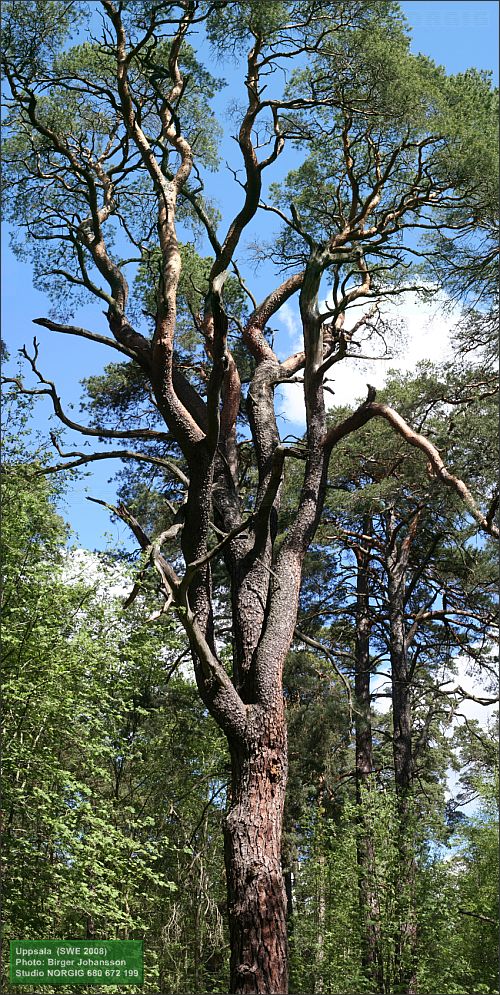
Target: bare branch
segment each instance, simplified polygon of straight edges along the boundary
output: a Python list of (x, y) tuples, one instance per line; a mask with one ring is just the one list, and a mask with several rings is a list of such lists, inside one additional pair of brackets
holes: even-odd
[(484, 915), (460, 908), (457, 909), (458, 914), (470, 916), (484, 922), (490, 923), (496, 926), (498, 925), (498, 920)]
[(343, 438), (356, 431), (369, 421), (375, 415), (371, 408), (371, 403), (375, 396), (375, 389), (369, 384), (367, 398), (356, 410), (353, 414), (349, 416), (343, 421), (329, 430), (324, 438), (323, 445), (328, 452)]
[(262, 332), (268, 321), (295, 292), (300, 289), (304, 276), (304, 270), (288, 278), (280, 286), (270, 293), (260, 305), (254, 309), (244, 330), (244, 340), (254, 358), (259, 362), (265, 359), (270, 359), (277, 363), (277, 358), (274, 352), (263, 336)]
[(373, 387), (369, 387), (368, 398), (356, 410), (341, 423), (328, 431), (323, 441), (324, 447), (329, 451), (343, 438), (360, 428), (375, 416), (383, 417), (409, 444), (421, 450), (428, 457), (430, 471), (460, 496), (482, 531), (496, 537), (500, 535), (498, 527), (493, 523), (492, 516), (486, 517), (479, 508), (474, 498), (463, 481), (455, 476), (447, 469), (437, 448), (424, 436), (414, 431), (400, 415), (386, 404), (375, 402), (375, 391)]
[(383, 417), (409, 444), (418, 448), (428, 457), (431, 469), (435, 475), (460, 496), (471, 513), (476, 522), (484, 532), (496, 537), (500, 536), (500, 531), (490, 518), (485, 517), (478, 507), (475, 500), (463, 481), (448, 471), (436, 447), (426, 438), (413, 430), (397, 412), (385, 404), (371, 402), (368, 407), (371, 414)]
[(199, 626), (189, 605), (186, 591), (173, 568), (159, 551), (158, 544), (159, 539), (151, 541), (140, 524), (124, 505), (114, 506), (100, 499), (88, 498), (86, 499), (105, 507), (128, 525), (142, 548), (150, 558), (161, 578), (167, 600), (171, 597), (178, 612), (179, 618), (189, 638), (191, 646), (201, 667), (200, 690), (205, 700), (209, 700), (214, 713), (218, 718), (223, 728), (233, 735), (243, 735), (246, 723), (246, 709), (224, 668), (212, 651)]
[(116, 350), (131, 359), (137, 359), (138, 355), (137, 351), (132, 348), (106, 336), (98, 334), (77, 326), (62, 324), (53, 321), (47, 318), (36, 318), (31, 320), (36, 324), (57, 332), (82, 337), (107, 346)]
[(187, 590), (195, 574), (210, 562), (217, 556), (231, 543), (233, 539), (245, 533), (249, 526), (253, 524), (256, 515), (253, 513), (241, 523), (224, 536), (220, 543), (218, 544), (197, 560), (187, 564), (184, 576), (181, 583), (181, 588), (183, 592)]
[(156, 441), (171, 441), (171, 434), (151, 429), (132, 429), (127, 431), (113, 430), (102, 427), (95, 428), (83, 425), (70, 418), (64, 411), (54, 383), (43, 376), (37, 366), (38, 350), (38, 343), (35, 337), (33, 341), (34, 349), (34, 356), (30, 356), (24, 346), (20, 353), (26, 358), (38, 380), (44, 386), (37, 388), (26, 388), (20, 378), (2, 377), (2, 383), (13, 383), (20, 393), (29, 396), (48, 396), (52, 402), (54, 412), (61, 422), (69, 428), (81, 434), (96, 438), (111, 439), (140, 439)]
[[(63, 454), (57, 445), (58, 451), (66, 458), (72, 456), (77, 457), (69, 462), (57, 464), (49, 467), (45, 467), (37, 471), (36, 475), (45, 475), (74, 468), (93, 462), (108, 459), (121, 459), (126, 460), (130, 459), (145, 462), (171, 472), (185, 487), (189, 487), (189, 478), (174, 463), (161, 457), (128, 450), (120, 450), (87, 454), (75, 452)], [(55, 438), (52, 434), (52, 442), (56, 444)]]

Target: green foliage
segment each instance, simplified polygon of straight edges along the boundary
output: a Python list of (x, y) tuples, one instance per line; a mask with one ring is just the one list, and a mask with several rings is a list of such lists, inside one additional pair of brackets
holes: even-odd
[[(30, 0), (21, 16), (17, 2), (4, 5), (7, 49), (20, 72), (16, 53), (26, 50), (26, 88), (35, 82), (36, 93), (33, 102), (39, 126), (34, 133), (27, 95), (8, 107), (3, 138), (5, 176), (10, 192), (5, 205), (5, 218), (13, 222), (12, 246), (20, 258), (30, 258), (35, 284), (52, 297), (56, 314), (67, 318), (79, 304), (88, 303), (88, 293), (109, 300), (99, 272), (80, 234), (91, 226), (92, 211), (86, 186), (89, 153), (106, 163), (114, 142), (122, 155), (120, 166), (115, 161), (114, 195), (107, 226), (106, 244), (116, 263), (121, 263), (118, 246), (131, 237), (135, 247), (148, 243), (155, 228), (156, 193), (150, 188), (144, 165), (135, 159), (128, 148), (125, 123), (117, 119), (116, 62), (105, 45), (91, 41), (77, 42), (59, 50), (64, 35), (80, 24), (80, 14), (88, 23), (89, 9), (75, 5), (75, 19), (70, 18), (72, 4), (65, 5), (69, 14), (56, 23), (53, 15), (60, 4), (37, 4), (33, 23), (25, 14), (33, 5)], [(210, 107), (210, 101), (223, 84), (203, 66), (191, 45), (184, 43), (179, 61), (186, 80), (182, 95), (184, 132), (198, 161), (210, 170), (217, 166), (221, 129)], [(170, 41), (154, 41), (131, 62), (130, 81), (142, 100), (141, 124), (159, 157), (166, 176), (175, 168), (175, 156), (157, 142), (162, 87), (170, 54)], [(178, 209), (178, 219), (199, 234), (200, 224), (188, 201)], [(38, 6), (43, 13), (38, 41), (32, 26), (38, 24)], [(131, 314), (139, 315), (142, 301), (131, 301)], [(44, 254), (39, 253), (40, 237), (46, 242)], [(207, 211), (215, 220), (216, 214), (208, 204)], [(82, 265), (87, 275), (82, 279)]]
[(145, 373), (136, 363), (126, 362), (106, 364), (103, 373), (87, 378), (84, 382), (87, 398), (81, 407), (91, 414), (93, 425), (115, 426), (119, 427), (123, 422), (123, 418), (132, 410), (141, 420), (142, 425), (156, 425), (159, 420), (157, 411), (153, 407), (149, 385)]
[[(177, 299), (177, 341), (179, 349), (196, 353), (202, 343), (202, 335), (198, 327), (202, 320), (209, 287), (208, 280), (213, 260), (209, 257), (201, 257), (192, 241), (179, 244), (182, 263), (182, 268)], [(144, 312), (155, 315), (158, 286), (161, 275), (161, 254), (157, 246), (145, 251), (138, 267), (135, 283), (135, 290)], [(239, 281), (233, 276), (229, 274), (224, 287), (224, 302), (230, 322), (229, 336), (232, 344), (233, 335), (239, 341), (238, 322), (243, 320), (248, 310), (247, 299)]]
[[(432, 280), (445, 271), (439, 260), (469, 252), (471, 265), (480, 237), (477, 225), (495, 217), (498, 194), (498, 97), (488, 74), (473, 70), (450, 77), (427, 57), (411, 54), (405, 26), (390, 12), (387, 20), (335, 33), (310, 61), (307, 67), (292, 73), (287, 95), (298, 104), (305, 100), (305, 108), (286, 112), (281, 127), (303, 154), (301, 163), (281, 182), (270, 185), (274, 203), (286, 213), (293, 202), (303, 231), (320, 244), (344, 231), (351, 211), (354, 180), (359, 201), (367, 206), (367, 225), (370, 235), (364, 246), (365, 255), (370, 256), (378, 289), (408, 281), (409, 268)], [(283, 261), (306, 259), (307, 248), (299, 232), (284, 227), (274, 251)], [(429, 202), (396, 216), (406, 197), (410, 204), (417, 177), (424, 181), (434, 191)], [(374, 231), (396, 217), (391, 235), (392, 251), (380, 246)], [(314, 124), (310, 119), (306, 100), (321, 100)], [(446, 272), (451, 284), (458, 290), (458, 276), (450, 266)], [(461, 235), (446, 231), (446, 224), (464, 227)], [(377, 187), (380, 197), (368, 208), (370, 194)], [(405, 229), (413, 229), (413, 243), (406, 241)], [(414, 259), (415, 237), (419, 240), (420, 255)], [(379, 188), (377, 184), (387, 168), (388, 174)], [(438, 245), (436, 260), (431, 250)]]
[(397, 24), (404, 23), (398, 4), (389, 0), (366, 0), (362, 5), (355, 0), (345, 0), (340, 4), (334, 0), (242, 0), (229, 4), (215, 4), (207, 25), (208, 37), (218, 54), (237, 56), (257, 39), (271, 52), (275, 50), (292, 54), (298, 52), (306, 39), (311, 46), (320, 38), (322, 47), (327, 48), (345, 28), (346, 34), (350, 30), (377, 23), (384, 29), (389, 31)]
[(310, 807), (320, 802), (329, 815), (340, 813), (344, 797), (342, 776), (348, 763), (347, 750), (349, 739), (347, 731), (349, 721), (345, 688), (331, 671), (328, 662), (305, 652), (294, 652), (289, 655), (284, 678), (284, 692), (287, 703), (287, 720), (290, 745), (289, 756), (289, 776), (285, 814), (285, 839), (284, 848), (287, 862), (294, 860), (304, 834), (304, 822)]
[(391, 991), (394, 966), (398, 861), (396, 842), (396, 815), (394, 797), (379, 785), (364, 794), (364, 829), (359, 820), (359, 813), (353, 801), (346, 801), (337, 819), (327, 817), (321, 804), (311, 809), (304, 819), (304, 842), (295, 871), (296, 904), (292, 940), (291, 973), (293, 990), (304, 992), (318, 990), (321, 982), (324, 990), (338, 994), (370, 992), (370, 982), (364, 975), (361, 961), (362, 933), (358, 902), (359, 872), (357, 858), (357, 837), (368, 830), (372, 838), (377, 856), (372, 879), (378, 906), (386, 977)]
[[(183, 677), (168, 678), (171, 663), (182, 648), (175, 630), (145, 626), (138, 615), (126, 616), (87, 581), (68, 581), (67, 530), (54, 508), (45, 478), (35, 476), (25, 441), (8, 444), (3, 474), (4, 626), (6, 814), (4, 914), (7, 936), (97, 935), (144, 938), (147, 952), (145, 991), (224, 991), (227, 944), (223, 921), (221, 830), (228, 764), (218, 731), (204, 716), (194, 685)], [(390, 728), (384, 716), (374, 716), (376, 765), (380, 774), (362, 795), (362, 821), (353, 797), (353, 762), (345, 690), (323, 657), (308, 652), (290, 656), (285, 682), (291, 750), (284, 861), (293, 873), (294, 905), (291, 938), (291, 973), (293, 990), (310, 991), (322, 981), (327, 991), (359, 993), (371, 991), (361, 965), (362, 928), (358, 906), (357, 841), (368, 830), (373, 841), (383, 956), (389, 991), (393, 991), (401, 887), (396, 806), (390, 778)], [(485, 995), (495, 993), (494, 952), (497, 832), (491, 776), (496, 744), (472, 722), (455, 735), (464, 789), (486, 797), (482, 813), (447, 830), (441, 784), (450, 749), (438, 723), (426, 727), (434, 747), (418, 755), (419, 783), (426, 789), (415, 800), (418, 817), (415, 833), (419, 989), (426, 995), (436, 990), (459, 995), (471, 984)], [(445, 396), (454, 384), (427, 368), (419, 379), (393, 377), (390, 388), (406, 416), (420, 417), (435, 396)], [(354, 442), (367, 458), (358, 475), (362, 483), (375, 459), (380, 477), (405, 447), (375, 424)], [(320, 542), (310, 552), (311, 581), (305, 584), (304, 608), (309, 611), (343, 565), (336, 558), (325, 564)], [(461, 579), (478, 599), (488, 561), (486, 550), (469, 550)], [(108, 371), (113, 403), (126, 409), (140, 388), (118, 365)], [(328, 628), (331, 646), (350, 652), (353, 633), (347, 610), (343, 626), (337, 621)], [(431, 679), (425, 696), (420, 675), (420, 704), (415, 713), (415, 735), (418, 740), (434, 690)], [(416, 463), (404, 478), (404, 501), (421, 480), (420, 455), (411, 453)], [(354, 470), (348, 445), (335, 469), (343, 481)], [(440, 551), (441, 575), (457, 574), (451, 549)], [(394, 500), (402, 481), (395, 477), (384, 497)], [(337, 595), (348, 609), (350, 596), (339, 586)], [(355, 504), (343, 514), (360, 515)]]
[(270, 38), (279, 30), (289, 17), (289, 4), (270, 0), (238, 0), (238, 2), (228, 4), (214, 5), (213, 14), (208, 20), (207, 31), (208, 38), (219, 55), (226, 54), (231, 54), (235, 56), (244, 51), (252, 35)]
[[(302, 843), (293, 869), (294, 903), (291, 938), (291, 989), (302, 993), (322, 989), (342, 995), (373, 991), (361, 967), (361, 928), (358, 905), (357, 837), (369, 831), (376, 856), (370, 883), (375, 890), (387, 992), (396, 992), (396, 949), (401, 893), (401, 873), (397, 843), (397, 815), (394, 794), (374, 782), (363, 796), (363, 824), (353, 801), (344, 803), (340, 817), (328, 818), (322, 805), (312, 806), (304, 817)], [(498, 992), (496, 955), (498, 874), (498, 818), (493, 808), (487, 805), (479, 815), (465, 820), (446, 848), (417, 845), (416, 908), (418, 927), (418, 989), (425, 995), (438, 992), (460, 995), (469, 990), (490, 995)], [(418, 834), (422, 839), (427, 829), (419, 819)]]
[(430, 993), (436, 990), (457, 994), (468, 990), (493, 995), (498, 992), (497, 947), (498, 923), (498, 813), (491, 804), (483, 804), (476, 816), (463, 820), (451, 840), (448, 851), (429, 859), (421, 869), (418, 881), (419, 893), (419, 990)]
[(58, 0), (31, 0), (30, 4), (22, 0), (8, 0), (2, 5), (3, 51), (15, 60), (27, 73), (37, 73), (45, 70), (54, 54), (65, 41), (69, 31), (80, 23), (84, 12), (84, 5), (78, 0), (68, 0), (63, 8)]
[[(472, 824), (453, 808), (481, 794), (492, 798), (495, 790), (484, 782), (494, 768), (493, 740), (478, 723), (470, 720), (453, 733), (454, 702), (442, 694), (445, 672), (456, 685), (456, 656), (468, 647), (484, 686), (491, 669), (489, 638), (481, 645), (487, 621), (474, 625), (474, 616), (493, 619), (495, 608), (492, 549), (472, 543), (461, 505), (428, 474), (422, 454), (375, 419), (335, 448), (324, 518), (306, 562), (298, 628), (322, 641), (349, 683), (353, 681), (355, 625), (356, 562), (350, 550), (367, 544), (359, 536), (367, 531), (374, 536), (369, 574), (372, 671), (390, 676), (386, 607), (390, 611), (382, 563), (387, 540), (384, 523), (388, 508), (394, 511), (401, 543), (416, 507), (421, 509), (407, 574), (407, 633), (418, 613), (445, 604), (459, 609), (444, 626), (439, 616), (418, 628), (409, 639), (408, 656), (412, 670), (411, 709), (414, 774), (409, 825), (403, 841), (393, 782), (392, 714), (371, 710), (375, 775), (358, 808), (353, 799), (354, 756), (345, 718), (335, 702), (339, 693), (347, 700), (344, 687), (335, 680), (330, 660), (321, 652), (293, 654), (285, 680), (290, 732), (290, 796), (287, 803), (286, 865), (295, 868), (297, 893), (303, 903), (294, 920), (292, 962), (297, 991), (313, 991), (320, 971), (326, 990), (350, 992), (373, 991), (361, 968), (362, 928), (359, 911), (352, 909), (353, 891), (357, 890), (356, 842), (368, 831), (375, 858), (369, 880), (377, 895), (377, 918), (387, 991), (398, 992), (398, 946), (401, 928), (411, 908), (417, 923), (418, 985), (422, 993), (467, 991), (467, 977), (474, 978), (474, 991), (494, 991), (492, 923), (486, 927), (488, 951), (482, 970), (472, 951), (482, 922), (465, 912), (459, 896), (470, 886), (461, 877), (479, 858), (470, 845)], [(412, 375), (391, 374), (382, 398), (437, 444), (450, 470), (471, 481), (476, 493), (486, 499), (494, 480), (491, 446), (482, 447), (494, 425), (487, 374), (474, 366), (463, 369), (451, 364), (441, 369), (423, 363)], [(471, 903), (467, 910), (495, 920), (491, 897), (496, 891), (491, 865), (484, 874), (485, 896)], [(313, 856), (314, 839), (328, 832), (333, 819), (335, 838), (342, 841), (341, 854)], [(339, 872), (334, 861), (342, 859), (345, 874), (350, 861), (351, 882), (325, 900), (324, 882)], [(341, 966), (336, 959), (344, 941), (338, 931), (344, 918), (352, 923), (350, 957)], [(462, 773), (455, 803), (445, 801), (445, 788), (451, 766)], [(328, 922), (337, 941), (334, 951), (328, 951)], [(286, 487), (297, 488), (299, 478), (290, 470)], [(285, 499), (284, 528), (295, 501)], [(332, 411), (332, 424), (342, 421), (348, 411)], [(414, 882), (406, 876), (411, 859), (416, 861)], [(491, 819), (490, 830), (494, 839), (497, 820)], [(307, 819), (317, 812), (314, 831)], [(323, 898), (318, 891), (318, 875), (323, 884)], [(291, 818), (298, 809), (293, 833)], [(429, 548), (433, 555), (426, 569)], [(336, 910), (332, 920), (330, 902)]]
[[(71, 556), (63, 551), (68, 531), (52, 505), (45, 477), (33, 477), (33, 466), (19, 466), (14, 445), (2, 475), (2, 578), (4, 706), (4, 759), (6, 827), (4, 837), (4, 937), (90, 937), (145, 938), (145, 990), (207, 991), (220, 975), (225, 943), (218, 903), (222, 897), (219, 884), (207, 885), (221, 880), (220, 824), (225, 760), (220, 734), (204, 715), (192, 680), (169, 676), (181, 646), (173, 626), (147, 624), (137, 613), (128, 616), (88, 578), (98, 571), (101, 582), (107, 567), (88, 556), (82, 562), (82, 580)], [(178, 962), (172, 951), (197, 946), (198, 966)], [(203, 921), (194, 914), (190, 895), (207, 904)], [(121, 572), (120, 583), (130, 586), (130, 580)]]

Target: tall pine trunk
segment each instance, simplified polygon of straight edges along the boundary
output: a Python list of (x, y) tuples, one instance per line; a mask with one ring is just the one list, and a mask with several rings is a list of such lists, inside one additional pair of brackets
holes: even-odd
[(231, 953), (230, 970), (230, 995), (285, 995), (288, 991), (287, 933), (287, 902), (281, 860), (282, 823), (287, 774), (287, 751), (286, 722), (283, 708), (276, 712), (268, 712), (257, 706), (249, 706), (248, 734), (244, 742), (230, 741), (232, 768), (232, 783), (230, 803), (225, 822), (225, 849)]
[[(377, 994), (385, 992), (379, 905), (375, 883), (375, 856), (372, 826), (370, 822), (370, 797), (372, 788), (373, 754), (370, 683), (370, 628), (369, 605), (369, 579), (368, 574), (370, 555), (369, 549), (358, 547), (356, 551), (357, 569), (355, 658), (355, 742), (357, 819), (358, 829), (356, 841), (357, 851), (359, 908), (362, 928), (362, 963), (365, 974), (371, 985), (371, 990)], [(368, 533), (371, 524), (368, 520), (363, 523), (364, 534)]]
[(398, 549), (391, 523), (391, 539), (386, 563), (388, 583), (391, 673), (392, 677), (393, 739), (393, 753), (398, 821), (398, 876), (397, 887), (399, 930), (396, 946), (396, 983), (398, 992), (413, 995), (417, 990), (417, 930), (415, 900), (415, 878), (416, 872), (412, 810), (413, 775), (411, 676), (407, 655), (405, 613), (406, 574), (412, 531)]

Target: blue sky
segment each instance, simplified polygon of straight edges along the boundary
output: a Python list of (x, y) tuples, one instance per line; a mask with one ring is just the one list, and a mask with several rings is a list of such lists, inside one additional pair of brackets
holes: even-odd
[[(105, 363), (115, 360), (116, 354), (85, 341), (59, 336), (32, 325), (32, 318), (48, 315), (50, 305), (44, 294), (32, 287), (29, 266), (15, 259), (4, 236), (2, 260), (2, 335), (12, 356), (6, 372), (12, 372), (17, 362), (17, 350), (25, 343), (30, 344), (36, 331), (40, 344), (40, 364), (46, 376), (55, 381), (61, 397), (68, 407), (74, 405), (73, 413), (77, 418), (80, 392), (79, 381), (84, 377), (99, 372)], [(493, 71), (494, 77), (498, 81), (498, 20), (499, 6), (496, 0), (406, 0), (401, 5), (412, 28), (412, 49), (430, 56), (450, 72), (458, 72), (472, 66)], [(79, 543), (87, 548), (106, 548), (110, 537), (117, 542), (128, 540), (124, 527), (111, 524), (105, 510), (86, 502), (86, 494), (113, 500), (114, 486), (107, 481), (118, 468), (116, 461), (105, 464), (100, 463), (90, 475), (82, 477), (69, 487), (63, 513), (73, 526)], [(87, 308), (75, 315), (75, 321), (100, 332), (108, 333), (106, 321), (98, 308)], [(50, 407), (43, 402), (37, 408), (37, 428), (46, 431)]]

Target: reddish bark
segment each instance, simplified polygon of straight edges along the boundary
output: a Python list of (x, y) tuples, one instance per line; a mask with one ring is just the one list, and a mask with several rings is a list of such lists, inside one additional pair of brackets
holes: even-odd
[(250, 710), (245, 742), (230, 742), (232, 769), (231, 799), (225, 822), (225, 850), (231, 947), (230, 990), (235, 995), (285, 995), (288, 991), (286, 912), (287, 906), (281, 859), (281, 832), (287, 770), (286, 725), (283, 709), (271, 714), (254, 705)]

